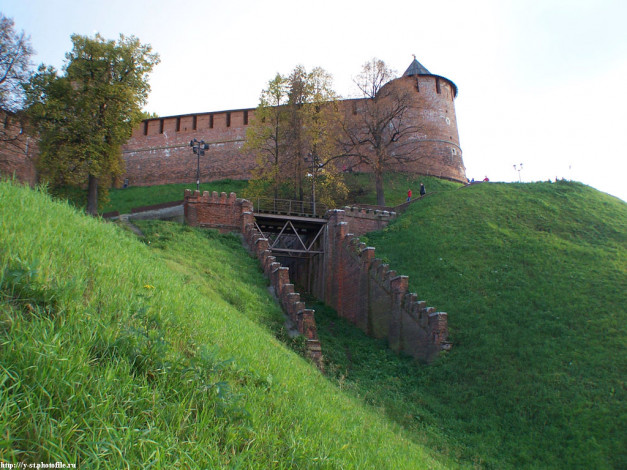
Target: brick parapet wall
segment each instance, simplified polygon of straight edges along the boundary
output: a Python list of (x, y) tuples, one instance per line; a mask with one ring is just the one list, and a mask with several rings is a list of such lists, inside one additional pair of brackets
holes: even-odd
[(246, 224), (243, 231), (244, 240), (250, 252), (257, 256), (265, 274), (269, 279), (279, 303), (289, 319), (290, 323), (305, 337), (306, 341), (307, 354), (319, 368), (323, 368), (321, 345), (317, 335), (314, 310), (305, 308), (305, 303), (301, 301), (300, 294), (295, 292), (294, 284), (290, 282), (289, 268), (282, 266), (271, 253), (268, 241), (251, 222)]
[(223, 193), (204, 191), (201, 195), (200, 191), (185, 190), (184, 197), (184, 211), (185, 221), (190, 225), (205, 228), (213, 228), (218, 229), (221, 233), (226, 233), (234, 231), (241, 232), (242, 224), (244, 213), (252, 211), (252, 203), (244, 199), (238, 199), (235, 193), (231, 192), (228, 196), (224, 191)]
[(323, 292), (316, 292), (324, 298), (324, 302), (334, 307), (340, 316), (349, 320), (369, 335), (379, 338), (386, 338), (391, 349), (397, 352), (403, 352), (421, 360), (430, 361), (437, 355), (440, 350), (449, 348), (447, 322), (447, 314), (426, 306), (426, 302), (418, 300), (417, 294), (408, 293), (408, 276), (399, 275), (386, 264), (375, 257), (375, 248), (364, 245), (355, 234), (350, 233), (345, 211), (337, 210), (329, 215), (328, 232), (325, 249), (327, 256), (327, 269), (325, 275)]
[(370, 207), (346, 206), (341, 212), (334, 210), (328, 211), (327, 216), (329, 218), (333, 216), (348, 224), (348, 230), (355, 235), (362, 235), (374, 231), (380, 230), (386, 227), (396, 216), (396, 212)]
[(257, 257), (266, 276), (269, 280), (280, 305), (292, 324), (306, 339), (306, 346), (308, 355), (319, 368), (323, 368), (321, 345), (318, 339), (314, 311), (306, 308), (299, 295), (290, 281), (289, 268), (282, 266), (270, 252), (268, 240), (255, 227), (252, 203), (244, 199), (238, 199), (235, 193), (226, 194), (206, 191), (201, 195), (199, 191), (186, 190), (184, 198), (184, 211), (186, 223), (193, 226), (208, 228), (215, 228), (223, 232), (237, 232), (243, 235), (244, 242), (250, 253)]

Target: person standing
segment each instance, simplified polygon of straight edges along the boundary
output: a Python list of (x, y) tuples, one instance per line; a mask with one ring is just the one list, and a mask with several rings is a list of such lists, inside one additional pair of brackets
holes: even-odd
[(426, 193), (426, 191), (423, 183), (420, 183), (420, 196), (423, 197)]
[(411, 200), (412, 193), (411, 189), (408, 189), (407, 196), (407, 202), (410, 202)]

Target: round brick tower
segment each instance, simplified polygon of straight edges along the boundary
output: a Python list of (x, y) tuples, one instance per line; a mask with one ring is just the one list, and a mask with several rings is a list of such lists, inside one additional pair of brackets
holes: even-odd
[(432, 74), (414, 58), (402, 77), (391, 81), (386, 86), (400, 87), (411, 94), (413, 98), (412, 107), (409, 112), (418, 128), (416, 139), (419, 141), (416, 160), (405, 164), (403, 170), (463, 182), (467, 182), (459, 139), (454, 103), (457, 93), (457, 86), (450, 80), (444, 77)]

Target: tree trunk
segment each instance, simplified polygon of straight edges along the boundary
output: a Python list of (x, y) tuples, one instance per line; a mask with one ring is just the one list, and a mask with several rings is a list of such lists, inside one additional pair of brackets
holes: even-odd
[(87, 214), (95, 216), (97, 215), (98, 205), (98, 178), (93, 175), (89, 174), (88, 181), (88, 189), (87, 208), (86, 210)]
[(382, 171), (375, 168), (375, 185), (376, 191), (377, 205), (381, 206), (385, 206), (385, 198), (383, 184), (383, 180)]

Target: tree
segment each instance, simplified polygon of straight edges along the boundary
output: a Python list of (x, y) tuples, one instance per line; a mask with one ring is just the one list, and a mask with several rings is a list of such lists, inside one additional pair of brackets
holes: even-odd
[(277, 73), (274, 79), (269, 81), (266, 89), (262, 91), (259, 104), (246, 134), (245, 150), (255, 152), (257, 165), (247, 193), (249, 196), (258, 197), (266, 194), (266, 189), (270, 188), (275, 199), (279, 197), (280, 187), (283, 181), (283, 175), (281, 171), (285, 149), (286, 107), (288, 86), (286, 78)]
[(315, 68), (309, 74), (303, 66), (297, 66), (289, 76), (277, 75), (262, 94), (261, 101), (247, 134), (246, 149), (257, 153), (259, 167), (251, 183), (251, 195), (258, 197), (264, 193), (264, 188), (271, 188), (275, 198), (282, 195), (303, 201), (309, 192), (313, 203), (315, 185), (320, 183), (319, 199), (329, 203), (346, 192), (342, 179), (336, 177), (335, 165), (327, 165), (336, 153), (335, 143), (337, 139), (330, 136), (338, 126), (337, 96), (332, 89), (330, 75), (321, 68)]
[(30, 79), (32, 65), (30, 59), (34, 52), (30, 44), (30, 38), (26, 36), (24, 32), (17, 33), (14, 28), (14, 21), (0, 13), (0, 114), (5, 124), (0, 126), (0, 142), (12, 145), (18, 145), (18, 141), (24, 125), (20, 115), (14, 114), (21, 109), (23, 101), (23, 94), (22, 85)]
[(378, 205), (385, 205), (383, 182), (383, 173), (393, 168), (395, 164), (414, 161), (418, 158), (416, 133), (422, 129), (412, 118), (413, 102), (410, 90), (392, 82), (396, 74), (381, 60), (374, 58), (363, 66), (362, 71), (354, 80), (364, 99), (355, 103), (355, 109), (352, 115), (347, 115), (343, 122), (343, 131), (340, 141), (345, 150), (345, 155), (356, 158), (359, 164), (369, 167), (374, 175), (377, 200)]
[(53, 187), (66, 186), (87, 187), (87, 214), (97, 214), (99, 187), (106, 196), (109, 186), (123, 173), (121, 147), (129, 138), (133, 128), (142, 118), (141, 108), (146, 103), (149, 91), (148, 75), (159, 61), (158, 55), (152, 52), (151, 45), (143, 45), (135, 36), (127, 37), (121, 35), (118, 41), (106, 40), (98, 34), (93, 38), (77, 35), (72, 36), (73, 50), (66, 54), (65, 74), (60, 77), (52, 67), (41, 66), (26, 88), (30, 115), (40, 134), (40, 173)]
[(14, 112), (20, 109), (23, 99), (22, 84), (28, 81), (30, 77), (32, 65), (30, 59), (34, 52), (30, 44), (30, 38), (26, 36), (24, 32), (17, 33), (14, 28), (14, 21), (0, 13), (0, 108), (6, 111)]

